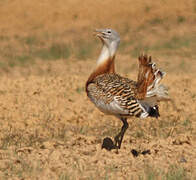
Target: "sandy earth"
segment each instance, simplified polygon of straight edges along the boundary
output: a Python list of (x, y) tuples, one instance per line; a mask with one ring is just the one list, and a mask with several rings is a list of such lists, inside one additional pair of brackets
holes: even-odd
[[(92, 60), (85, 61), (85, 64), (74, 60), (70, 64), (64, 61), (58, 61), (49, 63), (42, 67), (43, 72), (48, 72), (40, 75), (35, 70), (27, 75), (18, 75), (19, 68), (9, 76), (5, 74), (1, 76), (0, 102), (1, 116), (1, 133), (0, 168), (2, 177), (33, 179), (122, 179), (131, 179), (145, 178), (149, 176), (156, 177), (165, 177), (169, 170), (168, 178), (172, 173), (177, 174), (176, 177), (195, 177), (196, 154), (195, 131), (196, 126), (195, 122), (196, 114), (195, 98), (194, 94), (196, 82), (193, 76), (185, 74), (182, 75), (168, 74), (165, 79), (164, 83), (170, 87), (170, 94), (176, 104), (177, 110), (172, 104), (168, 102), (161, 103), (160, 108), (161, 117), (158, 119), (129, 119), (130, 126), (126, 133), (121, 149), (117, 155), (115, 150), (107, 151), (101, 148), (102, 141), (106, 137), (113, 137), (119, 130), (121, 126), (121, 122), (114, 117), (104, 115), (95, 108), (87, 98), (84, 89), (84, 83), (88, 76), (86, 68), (90, 70), (94, 64)], [(132, 149), (139, 153), (137, 157), (133, 156)], [(137, 72), (135, 71), (127, 74), (128, 77)], [(37, 64), (32, 69), (42, 66)], [(150, 151), (143, 155), (142, 151)], [(124, 60), (122, 65), (126, 63)]]
[[(168, 73), (162, 82), (168, 86), (172, 102), (161, 102), (160, 107), (161, 117), (157, 119), (149, 118), (143, 119), (129, 118), (129, 128), (126, 133), (121, 148), (117, 154), (115, 150), (109, 151), (100, 148), (105, 137), (113, 138), (121, 128), (121, 122), (114, 117), (105, 115), (97, 110), (88, 99), (84, 90), (85, 82), (95, 66), (96, 59), (100, 49), (100, 42), (96, 41), (95, 52), (92, 56), (85, 59), (77, 59), (73, 54), (67, 59), (60, 59), (47, 61), (37, 58), (33, 64), (29, 63), (6, 68), (2, 65), (0, 72), (0, 179), (112, 179), (171, 179), (196, 179), (196, 82), (195, 75), (196, 67), (195, 54), (181, 57), (179, 52), (190, 52), (185, 48), (175, 49), (175, 53), (165, 54), (161, 52), (150, 51), (158, 65)], [(159, 38), (163, 39), (176, 33), (179, 35), (188, 32), (192, 33), (196, 30), (190, 28), (195, 19), (195, 14), (191, 14), (191, 9), (194, 1), (171, 1), (171, 4), (162, 6), (161, 0), (156, 3), (149, 2), (144, 4), (139, 1), (131, 6), (128, 1), (120, 1), (111, 6), (112, 1), (98, 2), (87, 2), (73, 10), (78, 2), (77, 0), (64, 2), (60, 0), (55, 3), (51, 1), (44, 1), (36, 5), (26, 1), (16, 2), (8, 1), (0, 1), (0, 19), (1, 25), (0, 29), (1, 35), (11, 38), (5, 42), (1, 37), (0, 47), (1, 53), (7, 44), (11, 46), (18, 45), (13, 40), (16, 35), (21, 37), (35, 34), (40, 38), (45, 31), (52, 32), (48, 34), (49, 38), (57, 31), (59, 42), (61, 35), (70, 36), (61, 39), (65, 42), (80, 38), (78, 33), (69, 30), (75, 28), (85, 37), (93, 38), (91, 30), (96, 26), (105, 26), (110, 19), (109, 26), (113, 25), (122, 34), (122, 42), (130, 35), (125, 33), (125, 22), (134, 29), (133, 25), (138, 26), (156, 16), (165, 17), (167, 12), (171, 19), (180, 14), (187, 18), (187, 29), (182, 25), (180, 30), (171, 28), (168, 34), (159, 27)], [(133, 79), (137, 78), (137, 58), (122, 50), (118, 53), (116, 60), (116, 67), (119, 74)], [(142, 16), (140, 13), (145, 6), (153, 9), (149, 16)], [(120, 21), (119, 12), (124, 12), (121, 18), (123, 27), (119, 29), (116, 19)], [(21, 46), (16, 46), (17, 52), (21, 52), (25, 49)], [(148, 42), (150, 37), (154, 43), (152, 34), (141, 42)], [(9, 14), (7, 22), (5, 17), (11, 9), (13, 13)], [(136, 19), (132, 18), (130, 22), (127, 19), (135, 14)], [(16, 21), (15, 14), (22, 21)], [(1, 63), (5, 60), (1, 54)], [(106, 7), (103, 13), (99, 10)], [(89, 11), (84, 11), (89, 5)], [(64, 26), (65, 33), (61, 34)], [(155, 8), (160, 7), (160, 12)], [(149, 29), (141, 33), (147, 33)], [(133, 50), (128, 46), (127, 50)]]

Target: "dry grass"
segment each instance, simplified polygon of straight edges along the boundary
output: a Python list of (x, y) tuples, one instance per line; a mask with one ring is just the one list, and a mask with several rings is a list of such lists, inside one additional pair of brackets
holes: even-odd
[[(196, 155), (196, 107), (195, 103), (196, 97), (196, 86), (195, 73), (196, 67), (195, 58), (196, 38), (194, 25), (196, 18), (196, 1), (174, 0), (168, 2), (160, 0), (156, 1), (130, 1), (126, 0), (116, 1), (86, 1), (82, 3), (78, 0), (56, 1), (20, 1), (2, 0), (0, 6), (0, 87), (0, 179), (112, 179), (142, 179), (146, 180), (165, 179), (173, 180), (196, 179)], [(86, 96), (84, 89), (85, 82), (93, 68), (101, 43), (94, 39), (92, 35), (92, 29), (101, 27), (113, 27), (120, 33), (122, 39), (116, 62), (117, 71), (121, 74), (130, 78), (135, 79), (137, 75), (137, 56), (141, 51), (145, 51), (152, 55), (159, 66), (168, 73), (163, 82), (170, 88), (171, 96), (176, 106), (169, 102), (161, 103), (160, 108), (161, 117), (157, 119), (148, 118), (144, 120), (133, 118), (129, 120), (130, 127), (126, 133), (122, 148), (117, 155), (114, 151), (109, 152), (101, 149), (101, 144), (104, 137), (115, 135), (121, 126), (120, 121), (113, 117), (105, 116), (92, 105)], [(140, 154), (135, 158), (130, 150), (135, 150)], [(151, 153), (142, 154), (146, 150)]]

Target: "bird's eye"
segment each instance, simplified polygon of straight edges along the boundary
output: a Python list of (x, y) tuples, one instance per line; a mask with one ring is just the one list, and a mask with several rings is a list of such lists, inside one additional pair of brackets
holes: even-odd
[(106, 32), (110, 34), (112, 32), (109, 30)]

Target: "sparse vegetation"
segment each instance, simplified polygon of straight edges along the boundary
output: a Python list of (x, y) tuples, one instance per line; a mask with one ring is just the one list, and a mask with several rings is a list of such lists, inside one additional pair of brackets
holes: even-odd
[(71, 176), (67, 174), (69, 173), (63, 173), (59, 176), (59, 180), (70, 180), (71, 178), (70, 179)]
[(158, 168), (148, 166), (147, 164), (144, 170), (144, 174), (143, 176), (139, 176), (139, 179), (144, 180), (154, 180), (158, 179), (167, 180), (186, 180), (187, 178), (187, 180), (190, 178), (187, 175), (187, 174), (184, 168), (180, 166), (176, 165), (170, 165), (167, 172), (165, 172)]
[(70, 55), (71, 51), (68, 47), (68, 45), (62, 44), (52, 44), (51, 47), (47, 48), (40, 49), (34, 52), (33, 55), (33, 56), (37, 57), (41, 59), (48, 60), (65, 59), (67, 59)]
[(76, 90), (77, 93), (82, 94), (80, 93), (84, 92), (84, 87), (77, 87)]
[[(85, 179), (90, 180), (107, 179), (111, 180), (115, 179), (166, 180), (194, 180), (196, 176), (195, 166), (196, 126), (195, 122), (196, 116), (195, 110), (196, 84), (195, 76), (196, 54), (196, 39), (194, 25), (195, 20), (196, 4), (192, 1), (180, 1), (174, 0), (166, 2), (160, 0), (156, 1), (150, 0), (145, 2), (141, 0), (135, 1), (114, 1), (92, 2), (88, 0), (81, 4), (80, 0), (70, 1), (57, 0), (54, 4), (52, 1), (37, 1), (15, 0), (17, 1), (0, 1), (0, 84), (0, 179), (49, 179), (70, 180)], [(113, 136), (119, 132), (122, 124), (116, 117), (104, 116), (88, 100), (85, 93), (85, 83), (94, 66), (101, 44), (92, 34), (94, 28), (110, 27), (117, 30), (120, 34), (121, 38), (120, 48), (116, 56), (116, 71), (129, 78), (136, 79), (138, 67), (137, 60), (139, 53), (146, 52), (151, 55), (161, 69), (167, 73), (164, 82), (169, 88), (170, 94), (177, 107), (172, 106), (171, 102), (162, 102), (159, 110), (161, 116), (157, 119), (139, 119), (133, 118), (128, 120), (129, 127), (125, 135), (121, 149), (117, 155), (115, 150), (107, 151), (101, 148), (103, 139), (109, 137), (113, 141)], [(136, 151), (137, 157), (132, 153)]]
[(182, 180), (189, 179), (189, 177), (187, 175), (186, 170), (182, 167), (177, 166), (179, 165), (171, 165), (169, 168), (169, 169), (165, 176), (165, 179), (170, 180)]

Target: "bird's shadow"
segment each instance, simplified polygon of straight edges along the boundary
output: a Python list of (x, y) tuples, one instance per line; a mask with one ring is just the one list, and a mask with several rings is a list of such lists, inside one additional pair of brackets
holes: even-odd
[[(105, 150), (111, 151), (113, 149), (117, 149), (117, 154), (118, 152), (118, 150), (114, 144), (113, 140), (111, 138), (107, 137), (103, 139), (102, 148), (103, 149), (107, 149)], [(139, 157), (137, 156), (142, 155), (151, 154), (151, 151), (148, 149), (149, 150), (139, 151), (135, 149), (132, 149), (131, 152), (134, 158), (135, 157)]]
[(107, 137), (103, 139), (102, 148), (103, 149), (107, 149), (105, 150), (111, 151), (112, 149), (116, 149), (116, 145), (115, 147), (114, 143), (111, 138)]

